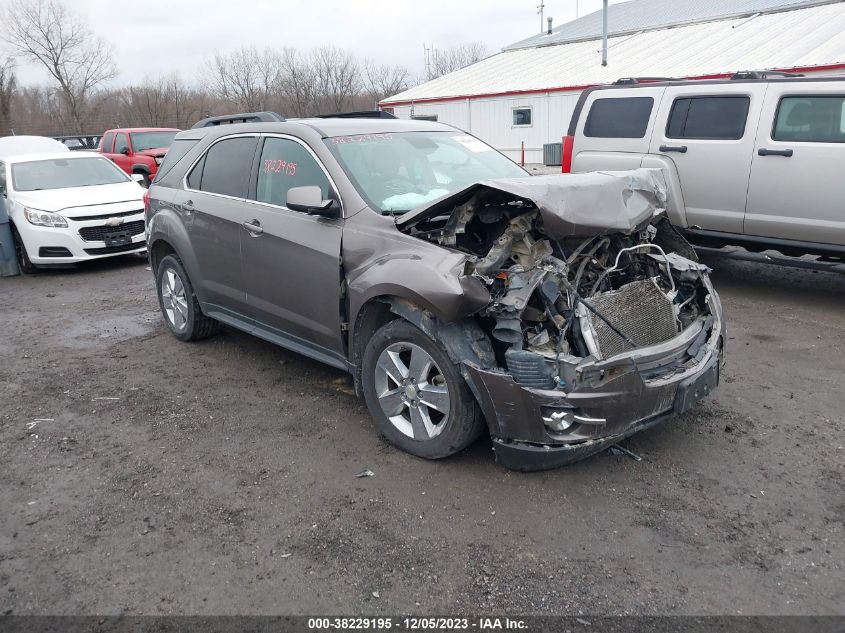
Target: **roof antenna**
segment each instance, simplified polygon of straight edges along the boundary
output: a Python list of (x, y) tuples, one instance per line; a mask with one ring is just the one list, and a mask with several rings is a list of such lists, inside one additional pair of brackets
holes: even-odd
[(603, 0), (602, 30), (602, 67), (607, 66), (608, 52), (608, 0)]
[(540, 17), (540, 34), (543, 34), (544, 24), (544, 0), (540, 0), (540, 4), (537, 5), (538, 13)]

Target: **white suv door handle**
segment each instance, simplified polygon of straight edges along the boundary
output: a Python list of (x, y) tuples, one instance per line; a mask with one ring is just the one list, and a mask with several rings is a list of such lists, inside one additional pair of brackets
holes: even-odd
[(760, 148), (758, 151), (758, 155), (762, 156), (777, 155), (775, 156), (791, 157), (793, 154), (793, 150), (791, 149), (776, 150), (764, 148)]

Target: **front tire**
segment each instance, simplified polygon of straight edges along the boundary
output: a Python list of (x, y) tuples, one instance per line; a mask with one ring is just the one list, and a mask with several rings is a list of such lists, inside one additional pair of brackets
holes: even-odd
[(380, 432), (387, 440), (399, 448), (414, 455), (429, 459), (440, 459), (459, 452), (471, 444), (483, 431), (484, 423), (480, 409), (459, 370), (439, 344), (413, 325), (401, 319), (390, 322), (377, 331), (368, 343), (363, 356), (362, 377), (365, 400)]
[(209, 337), (219, 329), (219, 323), (203, 314), (188, 276), (180, 260), (174, 255), (168, 255), (162, 259), (156, 272), (156, 284), (160, 307), (166, 323), (172, 334), (178, 339), (186, 342), (199, 340)]
[(24, 243), (14, 224), (11, 225), (17, 260), (20, 269), (23, 274), (33, 274), (38, 272), (38, 268), (32, 263), (29, 257)]

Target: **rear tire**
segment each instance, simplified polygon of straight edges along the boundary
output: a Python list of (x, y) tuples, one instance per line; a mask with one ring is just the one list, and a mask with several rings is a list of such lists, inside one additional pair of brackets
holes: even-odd
[(171, 332), (177, 339), (187, 342), (200, 340), (209, 337), (219, 330), (219, 322), (203, 314), (189, 278), (180, 260), (174, 255), (168, 255), (162, 259), (156, 272), (156, 284), (160, 307), (166, 323)]
[(11, 224), (12, 231), (18, 265), (23, 274), (33, 274), (38, 272), (38, 268), (31, 262), (22, 239), (15, 226)]
[(408, 322), (400, 319), (391, 322), (379, 329), (368, 342), (364, 352), (362, 367), (362, 383), (365, 400), (380, 432), (387, 440), (399, 448), (414, 455), (429, 459), (440, 459), (461, 451), (479, 437), (484, 428), (483, 416), (473, 395), (456, 365), (450, 359), (440, 344)]

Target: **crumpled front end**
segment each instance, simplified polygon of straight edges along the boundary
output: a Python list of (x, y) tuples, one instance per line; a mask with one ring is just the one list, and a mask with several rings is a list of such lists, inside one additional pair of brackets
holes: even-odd
[[(599, 178), (532, 182), (501, 188), (488, 183), (407, 224), (407, 232), (467, 254), (465, 277), (475, 279), (489, 291), (492, 300), (472, 318), (489, 337), (494, 361), (486, 366), (464, 360), (464, 373), (485, 414), (499, 460), (507, 466), (528, 470), (562, 465), (587, 456), (673, 414), (682, 413), (717, 386), (725, 330), (720, 305), (705, 267), (697, 261), (694, 251), (663, 216), (666, 195), (659, 172), (640, 170), (623, 174), (599, 174)], [(534, 186), (542, 188), (542, 195), (531, 194)], [(577, 229), (589, 221), (589, 232)]]

